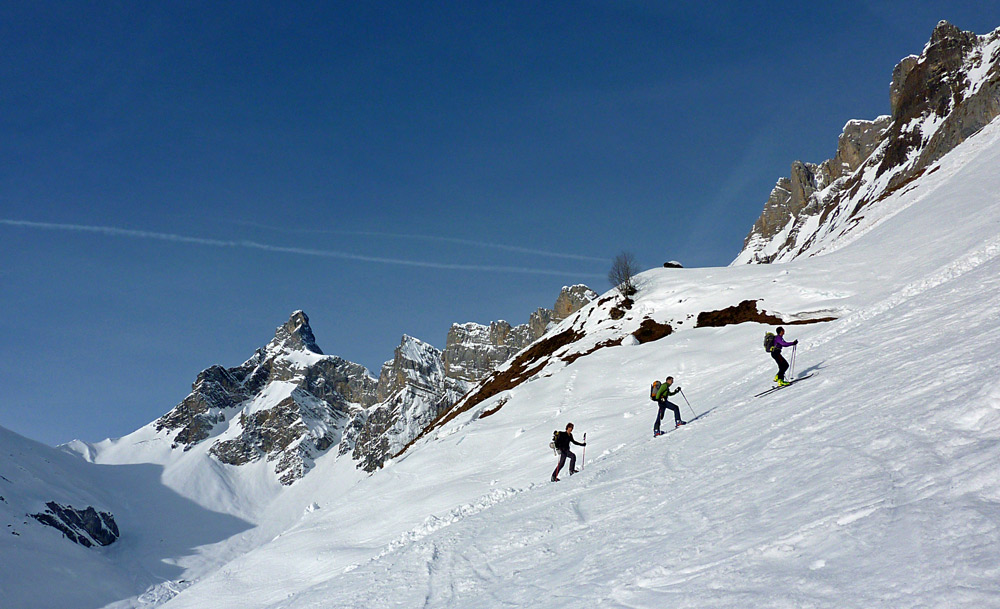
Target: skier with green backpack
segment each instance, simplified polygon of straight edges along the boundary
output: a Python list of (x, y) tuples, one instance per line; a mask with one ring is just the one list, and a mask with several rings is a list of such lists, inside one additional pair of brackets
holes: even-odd
[(679, 406), (672, 403), (667, 399), (671, 396), (681, 392), (679, 385), (675, 390), (670, 390), (674, 380), (672, 376), (668, 376), (663, 384), (656, 380), (652, 385), (650, 391), (650, 397), (659, 404), (658, 414), (654, 424), (654, 438), (664, 434), (660, 429), (660, 424), (667, 407), (673, 411), (675, 420), (675, 426), (678, 427), (687, 424), (681, 418)]

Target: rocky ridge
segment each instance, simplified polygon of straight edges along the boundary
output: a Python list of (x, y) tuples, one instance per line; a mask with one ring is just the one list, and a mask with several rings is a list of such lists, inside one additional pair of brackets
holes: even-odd
[(783, 262), (804, 255), (814, 255), (836, 247), (837, 238), (853, 230), (863, 221), (865, 210), (929, 171), (944, 155), (1000, 115), (1000, 29), (980, 37), (944, 21), (939, 22), (921, 55), (905, 57), (894, 69), (889, 94), (891, 114), (871, 120), (850, 120), (841, 134), (835, 156), (820, 164), (793, 162), (790, 177), (780, 178), (733, 264)]
[(552, 327), (597, 298), (598, 294), (586, 286), (579, 284), (571, 287), (563, 287), (552, 309), (540, 308), (533, 312), (527, 324), (513, 326), (505, 321), (494, 322), (487, 326), (474, 323), (454, 324), (448, 334), (443, 356), (446, 376), (471, 382), (480, 380), (518, 352), (539, 339)]
[(349, 452), (360, 468), (370, 472), (375, 471), (394, 453), (417, 434), (444, 409), (452, 404), (468, 390), (471, 382), (447, 376), (442, 351), (428, 344), (408, 336), (404, 336), (392, 360), (384, 364), (379, 377), (377, 404), (371, 408), (357, 410), (348, 424), (339, 449), (341, 456)]
[(65, 506), (53, 501), (48, 501), (44, 512), (31, 514), (32, 518), (41, 523), (59, 530), (67, 539), (85, 547), (102, 546), (110, 545), (120, 537), (120, 532), (112, 514), (108, 512), (99, 511), (90, 505), (85, 509), (77, 509), (70, 506)]
[(364, 471), (374, 471), (420, 433), (433, 420), (452, 405), (480, 379), (545, 333), (548, 328), (597, 296), (586, 286), (564, 287), (553, 309), (538, 309), (527, 324), (512, 326), (503, 320), (486, 326), (475, 324), (455, 324), (449, 332), (445, 351), (412, 337), (404, 336), (392, 359), (384, 364), (377, 379), (365, 367), (321, 352), (304, 311), (295, 311), (287, 322), (277, 328), (273, 339), (239, 367), (212, 366), (198, 375), (190, 394), (153, 424), (155, 431), (169, 438), (173, 448), (185, 450), (210, 441), (209, 455), (224, 464), (238, 466), (263, 460), (271, 464), (278, 481), (288, 486), (304, 476), (311, 468), (316, 457), (336, 447), (338, 455), (353, 458)]

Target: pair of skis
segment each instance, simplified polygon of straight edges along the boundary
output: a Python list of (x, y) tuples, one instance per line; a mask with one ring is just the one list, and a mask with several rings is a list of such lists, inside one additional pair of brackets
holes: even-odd
[(686, 421), (685, 425), (676, 426), (660, 433), (659, 436), (655, 435), (654, 434), (654, 438), (659, 437), (665, 435), (682, 427), (686, 427), (696, 421), (697, 421), (710, 414), (714, 409), (710, 409), (705, 411)]
[(662, 436), (687, 425), (687, 423), (681, 425), (675, 425), (675, 427), (664, 431), (654, 432), (654, 438)]
[(798, 382), (809, 378), (813, 376), (813, 374), (809, 374), (804, 376), (797, 378), (789, 382), (785, 385), (780, 385), (774, 386), (769, 389), (755, 395), (754, 396), (755, 398), (764, 396), (782, 389), (792, 385)]

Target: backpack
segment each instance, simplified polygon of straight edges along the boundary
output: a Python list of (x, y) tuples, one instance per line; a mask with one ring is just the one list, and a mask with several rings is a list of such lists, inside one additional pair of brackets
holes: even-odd
[(765, 351), (769, 353), (773, 351), (775, 339), (775, 334), (771, 332), (766, 332), (764, 338), (763, 344), (765, 349)]
[(657, 398), (657, 394), (661, 386), (661, 382), (659, 380), (655, 380), (651, 385), (650, 390), (650, 399), (656, 402)]
[(555, 443), (557, 439), (560, 432), (556, 429), (553, 433), (552, 440), (550, 443), (549, 447), (555, 452), (556, 451), (556, 447)]

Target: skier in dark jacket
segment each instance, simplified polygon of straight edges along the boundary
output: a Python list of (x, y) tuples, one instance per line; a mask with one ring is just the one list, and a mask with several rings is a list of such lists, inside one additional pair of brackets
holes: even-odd
[(555, 442), (555, 448), (559, 451), (560, 455), (558, 464), (551, 476), (551, 482), (559, 481), (558, 475), (568, 457), (570, 461), (570, 475), (577, 473), (575, 466), (576, 456), (570, 449), (571, 443), (586, 447), (586, 442), (581, 443), (576, 441), (571, 434), (574, 427), (573, 423), (568, 423), (565, 432), (559, 432), (556, 437)]
[(658, 413), (654, 426), (654, 438), (665, 433), (660, 430), (660, 424), (667, 407), (673, 411), (675, 420), (675, 426), (681, 426), (687, 423), (681, 419), (680, 407), (668, 401), (669, 396), (677, 394), (682, 390), (679, 386), (674, 390), (669, 389), (674, 381), (673, 376), (668, 376), (660, 387), (656, 394), (656, 400), (659, 406)]
[(791, 384), (785, 380), (784, 376), (789, 366), (788, 362), (784, 358), (781, 354), (782, 348), (794, 346), (798, 344), (798, 339), (792, 342), (788, 342), (783, 338), (785, 331), (782, 327), (777, 327), (774, 342), (771, 348), (771, 355), (778, 365), (778, 372), (774, 380), (781, 386), (785, 386)]

